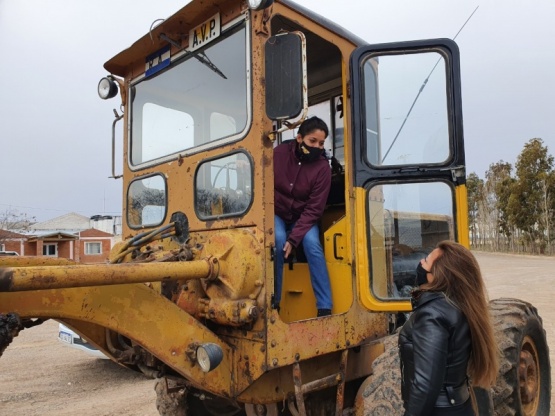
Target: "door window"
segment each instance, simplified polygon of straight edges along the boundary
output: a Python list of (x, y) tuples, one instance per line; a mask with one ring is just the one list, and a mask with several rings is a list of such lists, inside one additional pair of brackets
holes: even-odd
[(439, 164), (444, 163), (450, 157), (449, 134), (449, 124), (446, 88), (446, 67), (444, 57), (437, 51), (417, 54), (370, 56), (363, 65), (363, 73), (366, 119), (365, 127), (366, 145), (366, 158), (369, 163), (377, 167), (404, 165)]
[(438, 242), (445, 240), (453, 240), (455, 236), (454, 221), (453, 188), (445, 182), (416, 182), (418, 183), (386, 184), (377, 184), (368, 191), (368, 221), (370, 225), (370, 255), (372, 291), (376, 297), (381, 299), (409, 297), (414, 285), (416, 276), (415, 272), (418, 262), (434, 249)]

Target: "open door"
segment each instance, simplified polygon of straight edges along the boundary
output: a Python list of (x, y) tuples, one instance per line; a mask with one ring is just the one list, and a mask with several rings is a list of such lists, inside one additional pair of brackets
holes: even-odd
[(357, 259), (356, 271), (360, 300), (368, 309), (389, 311), (410, 310), (409, 294), (414, 284), (417, 262), (431, 251), (439, 241), (450, 239), (468, 245), (464, 150), (460, 86), (459, 54), (457, 44), (447, 39), (362, 46), (351, 55), (350, 69), (352, 86), (353, 176), (355, 190), (355, 235)]

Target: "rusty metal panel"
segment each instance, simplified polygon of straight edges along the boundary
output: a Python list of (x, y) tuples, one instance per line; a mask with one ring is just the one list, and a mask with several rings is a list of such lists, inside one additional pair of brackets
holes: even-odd
[[(232, 396), (232, 389), (234, 353), (229, 345), (194, 318), (144, 284), (135, 284), (85, 288), (59, 289), (13, 293), (0, 293), (0, 313), (14, 312), (23, 317), (45, 317), (59, 319), (67, 318), (87, 322), (91, 322), (119, 333), (138, 343), (198, 387), (218, 395)], [(223, 350), (224, 356), (220, 365), (209, 373), (205, 373), (187, 357), (187, 351), (197, 343), (212, 342), (218, 344)]]

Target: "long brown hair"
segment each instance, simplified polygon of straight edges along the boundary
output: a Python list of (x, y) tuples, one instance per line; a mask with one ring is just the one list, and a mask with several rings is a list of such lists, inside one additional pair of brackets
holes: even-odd
[(472, 349), (467, 371), (473, 385), (489, 389), (496, 379), (498, 370), (498, 351), (494, 335), (488, 303), (488, 298), (485, 286), (478, 263), (472, 253), (466, 247), (452, 241), (442, 241), (437, 246), (440, 250), (440, 254), (433, 263), (430, 271), (434, 277), (432, 282), (422, 287), (423, 290), (444, 292), (447, 298), (453, 302), (466, 316), (470, 328)]

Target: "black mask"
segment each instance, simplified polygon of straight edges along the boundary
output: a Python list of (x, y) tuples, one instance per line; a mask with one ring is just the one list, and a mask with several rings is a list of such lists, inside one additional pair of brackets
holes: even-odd
[(420, 262), (419, 262), (417, 267), (416, 270), (416, 282), (415, 280), (416, 286), (417, 286), (424, 285), (422, 284), (428, 283), (427, 277), (428, 271), (423, 268)]
[(302, 141), (296, 148), (296, 155), (300, 161), (311, 162), (317, 160), (321, 157), (323, 153), (323, 149), (308, 146)]

